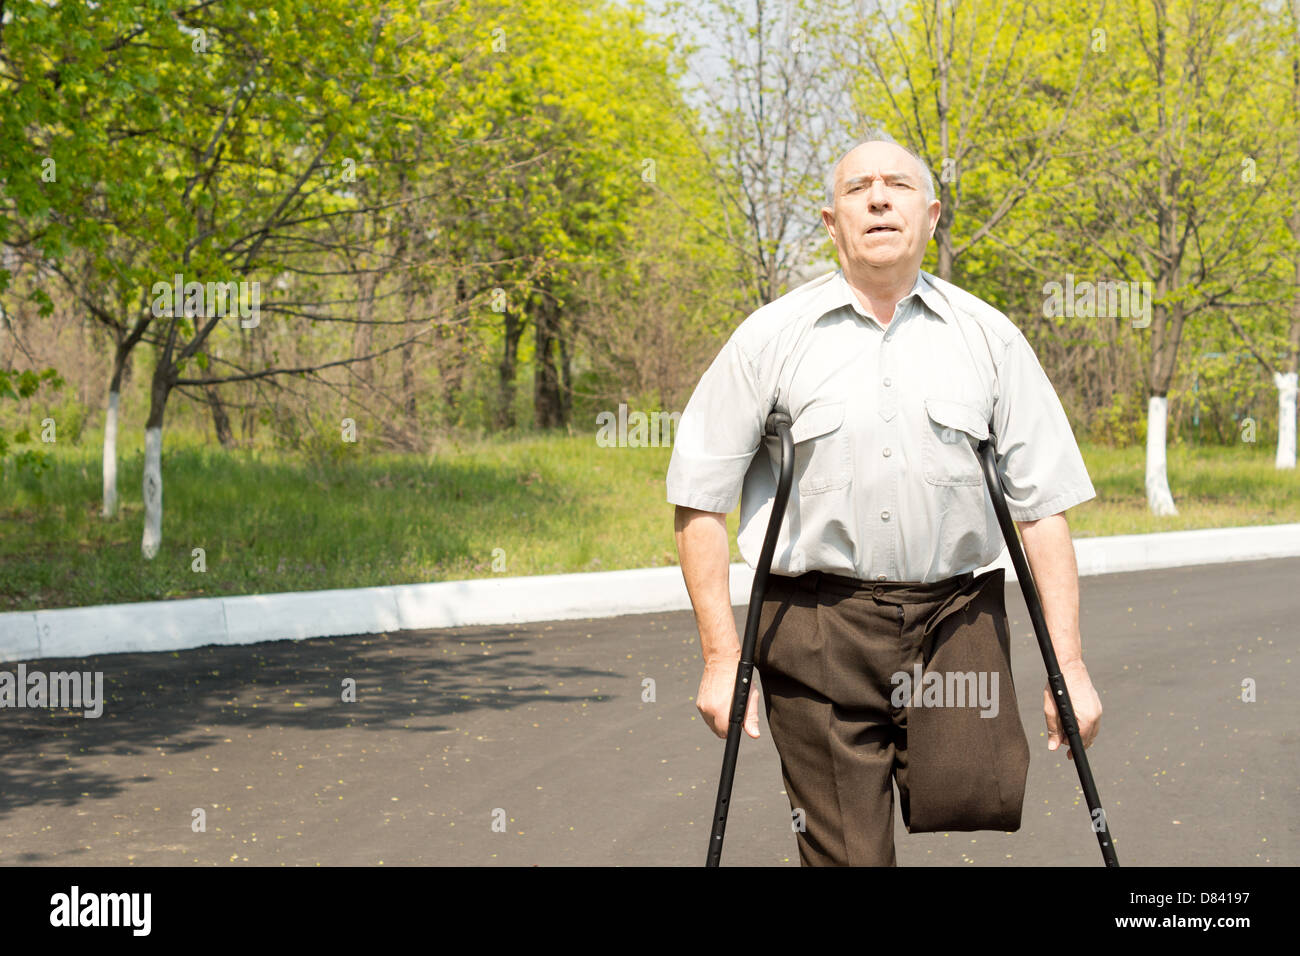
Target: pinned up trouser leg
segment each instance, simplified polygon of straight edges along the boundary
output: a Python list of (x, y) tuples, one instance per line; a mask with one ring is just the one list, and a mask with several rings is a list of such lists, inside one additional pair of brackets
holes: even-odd
[(798, 577), (771, 575), (763, 606), (755, 663), (760, 673), (768, 721), (781, 762), (803, 865), (896, 865), (893, 834), (893, 782), (897, 780), (904, 822), (911, 832), (1019, 828), (1029, 754), (1012, 684), (1004, 593), (1005, 573), (999, 569), (977, 576), (969, 573), (936, 583), (866, 582), (815, 571)]

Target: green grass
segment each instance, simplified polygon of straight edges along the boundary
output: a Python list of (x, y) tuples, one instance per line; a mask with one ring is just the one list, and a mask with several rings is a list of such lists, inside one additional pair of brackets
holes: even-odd
[[(0, 611), (189, 597), (368, 586), (508, 575), (529, 575), (675, 565), (671, 507), (663, 498), (670, 448), (599, 448), (591, 435), (470, 442), (449, 446), (437, 457), (369, 453), (360, 445), (341, 446), (344, 454), (330, 461), (280, 452), (214, 449), (169, 433), (164, 453), (163, 549), (151, 563), (140, 557), (142, 457), (137, 450), (122, 454), (119, 465), (120, 514), (108, 522), (100, 517), (100, 465), (96, 440), (52, 452), (50, 470), (38, 475), (7, 470), (0, 480)], [(1067, 512), (1076, 537), (1300, 521), (1300, 472), (1274, 470), (1271, 447), (1172, 447), (1168, 466), (1179, 516), (1159, 519), (1147, 513), (1143, 491), (1143, 450), (1083, 447), (1099, 498)], [(192, 571), (194, 548), (205, 549), (206, 572)], [(505, 571), (493, 572), (493, 551), (504, 551)], [(729, 515), (733, 562), (738, 513)]]
[(1145, 453), (1141, 445), (1119, 449), (1088, 445), (1081, 446), (1098, 497), (1066, 512), (1074, 537), (1079, 537), (1300, 522), (1300, 469), (1279, 470), (1274, 467), (1275, 447), (1243, 443), (1236, 446), (1175, 446), (1168, 450), (1167, 470), (1178, 515), (1166, 517), (1153, 516), (1147, 509), (1144, 485)]

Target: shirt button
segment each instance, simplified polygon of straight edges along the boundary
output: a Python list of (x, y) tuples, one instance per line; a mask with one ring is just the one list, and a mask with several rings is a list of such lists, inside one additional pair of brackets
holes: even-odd
[(885, 510), (881, 512), (881, 516), (882, 520), (889, 520), (890, 514), (889, 510)]
[(892, 453), (891, 448), (885, 447), (882, 453), (884, 457), (890, 457)]

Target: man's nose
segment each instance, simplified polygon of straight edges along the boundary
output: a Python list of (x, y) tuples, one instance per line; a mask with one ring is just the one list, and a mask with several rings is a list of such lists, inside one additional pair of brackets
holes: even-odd
[(868, 187), (868, 193), (867, 197), (869, 208), (873, 211), (889, 208), (889, 200), (888, 193), (884, 185), (882, 180), (877, 179), (871, 181)]

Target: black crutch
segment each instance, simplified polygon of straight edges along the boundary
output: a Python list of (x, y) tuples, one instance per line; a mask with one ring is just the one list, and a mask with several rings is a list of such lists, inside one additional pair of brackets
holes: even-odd
[(991, 435), (977, 446), (985, 479), (1025, 600), (1043, 658), (1061, 726), (1065, 732), (1106, 866), (1119, 867), (1113, 844), (1113, 839), (1095, 784), (1079, 731), (1073, 707), (1046, 625), (1039, 596), (1010, 515), (996, 467)]
[(706, 866), (715, 867), (719, 866), (739, 745), (751, 687), (758, 627), (769, 571), (793, 479), (794, 445), (790, 430), (791, 420), (786, 413), (773, 411), (765, 422), (765, 434), (778, 436), (782, 445), (779, 482), (759, 562), (755, 570), (735, 686)]

